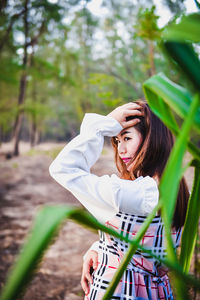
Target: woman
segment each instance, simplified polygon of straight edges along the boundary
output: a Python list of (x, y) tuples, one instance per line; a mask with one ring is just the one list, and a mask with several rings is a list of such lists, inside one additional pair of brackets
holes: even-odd
[[(164, 169), (173, 144), (173, 138), (171, 133), (164, 125), (150, 110), (147, 104), (141, 100), (123, 105), (114, 110), (107, 117), (95, 114), (86, 114), (81, 127), (80, 134), (65, 147), (50, 166), (50, 173), (59, 183), (72, 192), (83, 205), (101, 222), (130, 238), (134, 238), (147, 216), (157, 204), (159, 197), (158, 184)], [(129, 264), (120, 282), (113, 295), (112, 299), (173, 299), (172, 293), (166, 269), (157, 261), (138, 249)], [(91, 258), (83, 274), (82, 281), (86, 294), (86, 299), (102, 299), (106, 289), (128, 248), (128, 244), (101, 231), (98, 246), (98, 265), (93, 275), (93, 279), (89, 288), (87, 281), (89, 279), (87, 270), (91, 265)], [(90, 173), (90, 169), (99, 157), (103, 146), (104, 136), (111, 136), (115, 154), (115, 160), (119, 173), (119, 177), (115, 175), (106, 175), (99, 177)], [(164, 242), (164, 229), (161, 217), (157, 214), (150, 225), (141, 243), (163, 258), (166, 253)], [(175, 247), (179, 246), (181, 228), (184, 223), (187, 208), (188, 192), (184, 179), (182, 179), (177, 200), (177, 204), (174, 216), (172, 232)]]

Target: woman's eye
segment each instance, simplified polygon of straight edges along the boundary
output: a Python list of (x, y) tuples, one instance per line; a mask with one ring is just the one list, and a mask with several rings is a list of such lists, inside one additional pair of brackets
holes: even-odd
[(132, 138), (126, 137), (125, 136), (124, 141), (127, 141), (131, 139)]

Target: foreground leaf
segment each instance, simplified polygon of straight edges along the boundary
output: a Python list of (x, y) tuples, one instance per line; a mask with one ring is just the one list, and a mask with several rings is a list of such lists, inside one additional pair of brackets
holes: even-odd
[[(168, 79), (162, 72), (158, 74), (153, 76), (144, 82), (143, 86), (145, 95), (149, 104), (154, 103), (154, 108), (157, 100), (159, 104), (159, 98), (162, 98), (165, 103), (183, 119), (187, 117), (191, 103), (192, 103), (192, 97), (190, 93), (184, 88)], [(194, 127), (200, 134), (200, 106), (195, 114), (194, 123)], [(167, 117), (165, 122), (171, 123), (171, 118), (168, 122)], [(173, 128), (175, 126), (173, 122), (172, 124)]]
[(180, 68), (193, 85), (195, 89), (199, 92), (200, 92), (200, 75), (199, 77), (200, 69), (200, 60), (199, 60), (197, 55), (194, 51), (191, 45), (184, 43), (169, 41), (165, 42), (164, 41), (164, 46), (170, 55), (178, 64)]
[[(187, 117), (184, 122), (180, 133), (172, 150), (161, 180), (159, 188), (160, 192), (160, 199), (162, 207), (162, 213), (163, 219), (165, 226), (165, 230), (167, 246), (167, 252), (170, 260), (176, 264), (178, 262), (176, 254), (174, 250), (173, 243), (171, 235), (171, 229), (176, 201), (179, 188), (179, 184), (182, 176), (183, 175), (182, 162), (186, 148), (190, 130), (192, 126), (194, 117), (198, 108), (199, 100), (197, 95), (193, 101)], [(175, 278), (174, 279), (177, 290), (178, 299), (183, 299), (182, 297), (187, 300), (185, 285)]]
[[(195, 96), (190, 109), (188, 116), (183, 124), (182, 129), (180, 133), (172, 150), (161, 180), (159, 188), (160, 190), (160, 197), (162, 205), (163, 218), (167, 225), (168, 230), (171, 227), (173, 216), (177, 195), (179, 187), (179, 183), (183, 174), (182, 162), (183, 158), (186, 148), (190, 130), (193, 122), (194, 117), (198, 108), (199, 102), (198, 96)], [(171, 238), (171, 233), (170, 236)]]
[[(149, 104), (151, 109), (176, 136), (181, 132), (175, 120), (171, 110), (174, 110), (177, 114), (183, 118), (187, 117), (189, 106), (192, 102), (192, 98), (188, 91), (182, 87), (170, 81), (164, 74), (160, 73), (148, 79), (143, 85), (144, 93)], [(188, 141), (188, 150), (193, 156), (195, 158), (200, 161), (200, 150), (192, 142)], [(195, 117), (195, 125), (197, 130), (199, 131), (200, 125), (200, 107), (199, 107)]]
[(64, 208), (57, 205), (57, 207), (46, 207), (42, 210), (40, 212), (35, 220), (35, 224), (27, 242), (23, 248), (19, 257), (11, 273), (8, 281), (5, 287), (1, 296), (1, 300), (12, 299), (17, 299), (25, 286), (29, 283), (32, 278), (33, 273), (36, 267), (40, 261), (42, 256), (44, 252), (47, 248), (55, 235), (58, 228), (61, 222), (72, 213), (73, 209)]
[(164, 30), (162, 36), (165, 39), (172, 41), (180, 41), (185, 42), (186, 40), (188, 41), (197, 43), (200, 42), (200, 13), (196, 12), (198, 13), (193, 13), (188, 15), (184, 15), (173, 23), (167, 26)]
[(192, 257), (194, 250), (197, 235), (198, 227), (198, 223), (200, 215), (200, 203), (199, 199), (200, 191), (200, 165), (195, 168), (195, 175), (193, 185), (192, 193), (188, 204), (188, 208), (187, 213), (184, 229), (181, 242), (181, 247), (180, 262), (183, 267), (184, 272), (189, 272)]
[(65, 206), (49, 206), (51, 207), (46, 207), (41, 210), (35, 220), (32, 232), (31, 232), (25, 245), (21, 251), (18, 260), (12, 269), (5, 286), (3, 289), (0, 299), (5, 300), (20, 299), (22, 291), (23, 291), (32, 278), (33, 274), (41, 259), (44, 252), (50, 244), (58, 229), (60, 224), (64, 221), (65, 218), (69, 218), (93, 230), (99, 229), (110, 234), (131, 244), (147, 253), (174, 271), (178, 278), (190, 284), (200, 290), (200, 281), (197, 280), (192, 276), (183, 272), (179, 264), (174, 264), (167, 259), (161, 259), (150, 250), (146, 249), (134, 240), (130, 240), (126, 237), (107, 227), (96, 221), (96, 219), (86, 212), (77, 208)]

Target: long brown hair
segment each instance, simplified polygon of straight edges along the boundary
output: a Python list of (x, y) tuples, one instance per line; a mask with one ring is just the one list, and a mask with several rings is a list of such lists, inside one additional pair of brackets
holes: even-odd
[[(111, 140), (114, 148), (115, 154), (115, 161), (121, 178), (132, 180), (140, 176), (156, 176), (160, 179), (164, 170), (172, 148), (174, 143), (174, 139), (171, 132), (150, 109), (147, 103), (141, 100), (134, 101), (142, 107), (143, 116), (136, 116), (131, 118), (139, 118), (140, 122), (135, 125), (135, 129), (141, 133), (142, 137), (142, 142), (137, 150), (135, 155), (131, 162), (131, 169), (128, 171), (122, 159), (119, 157), (118, 152), (117, 143), (114, 137)], [(187, 185), (184, 176), (180, 183), (179, 190), (177, 198), (176, 206), (174, 214), (172, 226), (177, 229), (184, 225), (187, 208), (189, 193)]]

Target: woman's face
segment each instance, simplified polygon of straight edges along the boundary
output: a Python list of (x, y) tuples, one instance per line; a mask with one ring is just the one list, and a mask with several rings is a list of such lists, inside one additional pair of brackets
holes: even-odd
[(130, 162), (132, 158), (134, 158), (136, 152), (142, 141), (142, 136), (140, 132), (133, 127), (129, 127), (124, 129), (117, 135), (115, 139), (117, 143), (118, 150), (118, 154), (121, 159), (122, 159), (126, 166), (128, 171), (130, 170), (131, 164)]

